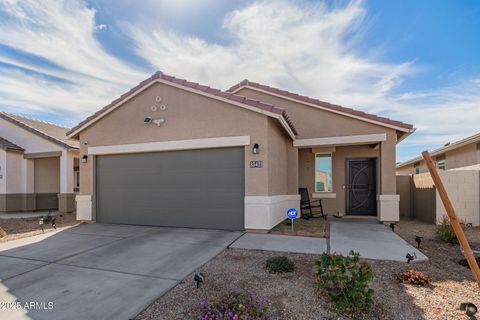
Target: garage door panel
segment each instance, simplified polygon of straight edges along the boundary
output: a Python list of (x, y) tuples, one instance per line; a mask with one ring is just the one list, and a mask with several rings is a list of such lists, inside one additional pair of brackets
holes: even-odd
[(97, 221), (103, 222), (152, 225), (240, 230), (244, 230), (244, 148), (230, 148), (226, 149), (197, 150), (126, 155), (97, 156)]

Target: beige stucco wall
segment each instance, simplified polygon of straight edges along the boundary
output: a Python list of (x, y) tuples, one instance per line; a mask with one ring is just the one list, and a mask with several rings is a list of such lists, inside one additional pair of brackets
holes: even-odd
[(480, 164), (480, 150), (477, 150), (477, 143), (473, 143), (468, 145), (467, 145), (457, 149), (450, 151), (446, 153), (446, 170), (451, 169), (469, 166), (477, 164)]
[[(292, 140), (284, 134), (283, 128), (279, 127), (277, 120), (256, 112), (160, 83), (156, 83), (80, 133), (80, 158), (88, 153), (88, 147), (168, 141), (238, 136), (250, 136), (250, 145), (245, 147), (245, 190), (246, 196), (259, 196), (282, 195), (292, 192), (292, 188), (287, 187), (288, 181), (295, 181), (297, 173), (288, 170), (288, 161), (296, 151), (292, 150)], [(95, 157), (90, 155), (86, 163), (80, 163), (80, 195), (93, 195), (92, 203), (95, 204), (94, 191)], [(163, 118), (167, 121), (159, 127), (153, 124), (145, 125), (142, 120), (149, 115), (154, 119)], [(252, 160), (263, 161), (263, 168), (249, 168)], [(260, 145), (260, 153), (253, 155), (251, 148), (256, 143)], [(159, 106), (163, 104), (167, 110), (152, 111), (151, 105)], [(159, 104), (155, 100), (156, 96), (160, 96), (162, 100)], [(296, 166), (293, 160), (291, 166)]]
[(6, 193), (6, 153), (4, 150), (0, 149), (0, 194), (5, 193)]
[(24, 164), (23, 153), (15, 152), (6, 152), (6, 193), (25, 193), (24, 179), (25, 181), (25, 169)]
[(34, 160), (34, 193), (60, 193), (60, 157), (54, 157), (52, 158), (42, 158)]
[[(345, 162), (346, 158), (365, 157), (377, 157), (377, 194), (390, 195), (396, 195), (396, 188), (395, 167), (397, 134), (395, 130), (382, 126), (326, 111), (297, 102), (248, 88), (243, 88), (236, 93), (255, 99), (271, 103), (286, 110), (298, 131), (298, 139), (374, 134), (384, 133), (388, 136), (386, 141), (382, 142), (379, 148), (375, 150), (370, 146), (339, 146), (333, 156), (333, 188), (334, 198), (326, 198), (322, 201), (327, 213), (345, 212), (346, 203), (345, 176)], [(314, 156), (311, 149), (299, 149), (298, 163), (299, 171), (299, 187), (308, 187), (310, 193), (314, 192), (315, 167)], [(394, 212), (392, 216), (398, 216), (398, 212)], [(399, 218), (394, 217), (387, 220), (394, 220)]]
[(269, 119), (268, 124), (269, 128), (268, 133), (268, 187), (268, 195), (281, 195), (288, 194), (288, 159), (287, 152), (288, 144), (292, 144), (291, 139), (285, 134), (283, 129), (273, 119)]
[(273, 104), (286, 110), (298, 131), (298, 139), (357, 135), (390, 132), (394, 133), (396, 131), (385, 127), (362, 121), (309, 106), (279, 97), (254, 90), (250, 88), (242, 88), (237, 94), (256, 99)]
[[(454, 170), (452, 171), (440, 171), (439, 174), (458, 217), (463, 223), (472, 223), (473, 226), (480, 226), (480, 171), (476, 170)], [(447, 215), (446, 211), (439, 195), (437, 191), (436, 200), (436, 207), (437, 211), (436, 215), (437, 223), (441, 221), (442, 217)]]
[(380, 150), (383, 155), (381, 170), (383, 174), (383, 181), (380, 188), (384, 194), (395, 194), (396, 183), (395, 176), (395, 163), (397, 135), (395, 130), (374, 124), (362, 121), (309, 106), (279, 97), (271, 95), (248, 88), (242, 88), (238, 94), (268, 102), (285, 109), (299, 132), (298, 139), (356, 135), (386, 133), (388, 141), (382, 142)]
[[(480, 151), (477, 146), (477, 142), (452, 150), (443, 154), (445, 157), (445, 164), (446, 170), (472, 166), (480, 164)], [(396, 170), (396, 175), (402, 175), (415, 174), (414, 164), (410, 164), (400, 168)], [(420, 173), (428, 172), (428, 168), (427, 168), (424, 160), (419, 160), (420, 168)], [(437, 156), (434, 156), (433, 159), (435, 161)]]

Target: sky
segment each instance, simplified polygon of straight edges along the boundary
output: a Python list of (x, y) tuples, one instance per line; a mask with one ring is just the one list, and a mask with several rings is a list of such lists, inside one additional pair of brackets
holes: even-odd
[(397, 146), (397, 162), (419, 155), (422, 150), (436, 148), (480, 131), (480, 1), (416, 0), (382, 1), (238, 0), (234, 1), (218, 0), (87, 0), (1, 0), (0, 5), (0, 110), (70, 126), (74, 125), (158, 70), (182, 78), (225, 89), (244, 79), (266, 84), (338, 104), (413, 124), (417, 131)]

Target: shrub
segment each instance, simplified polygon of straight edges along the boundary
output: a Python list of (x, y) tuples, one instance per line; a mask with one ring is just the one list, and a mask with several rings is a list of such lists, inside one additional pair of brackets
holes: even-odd
[(285, 256), (278, 256), (270, 258), (269, 258), (266, 263), (266, 267), (269, 272), (274, 273), (278, 273), (293, 272), (294, 270), (294, 264), (290, 259)]
[(5, 231), (0, 227), (0, 238), (2, 238), (6, 236), (7, 236), (7, 232)]
[(334, 254), (322, 254), (321, 258), (316, 263), (317, 271), (316, 276), (316, 280), (320, 288), (322, 288), (339, 309), (365, 309), (369, 307), (373, 300), (373, 290), (368, 287), (369, 282), (373, 279), (373, 273), (369, 264), (365, 262), (360, 262), (360, 256), (358, 252), (351, 251), (349, 255), (345, 256)]
[[(467, 260), (465, 258), (460, 260), (459, 261), (458, 263), (463, 266), (469, 269), (470, 269), (470, 267)], [(475, 258), (478, 264), (480, 265), (480, 256), (478, 256)]]
[(202, 303), (198, 309), (198, 315), (197, 319), (205, 320), (209, 319), (228, 320), (252, 319), (265, 320), (269, 320), (273, 318), (267, 313), (266, 301), (260, 298), (254, 293), (243, 290), (233, 290), (224, 295), (223, 297)]
[(440, 239), (441, 240), (448, 243), (458, 245), (459, 243), (455, 233), (448, 217), (444, 216), (443, 217), (441, 222), (436, 228), (436, 232)]
[(403, 272), (402, 272), (397, 275), (398, 280), (402, 283), (408, 283), (416, 285), (425, 286), (426, 286), (430, 283), (429, 279), (426, 275), (418, 271), (408, 270)]

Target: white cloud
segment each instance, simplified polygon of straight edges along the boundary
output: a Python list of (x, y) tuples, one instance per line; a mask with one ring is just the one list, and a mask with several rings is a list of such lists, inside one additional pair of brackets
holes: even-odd
[(95, 30), (101, 30), (99, 31), (107, 29), (107, 25), (105, 24), (100, 24), (95, 26)]
[(19, 56), (9, 55), (4, 52), (0, 52), (0, 62), (16, 67), (16, 72), (9, 68), (2, 68), (0, 82), (0, 103), (8, 108), (18, 108), (18, 112), (30, 112), (34, 110), (47, 113), (62, 112), (80, 119), (80, 117), (92, 112), (128, 88), (145, 78), (149, 73), (122, 60), (107, 52), (94, 36), (95, 31), (94, 10), (87, 8), (82, 1), (66, 1), (46, 0), (42, 1), (28, 0), (19, 1), (9, 0), (0, 3), (0, 13), (6, 14), (5, 19), (0, 20), (0, 43), (30, 55), (42, 58), (46, 63)]
[[(271, 1), (260, 0), (233, 11), (223, 18), (222, 43), (174, 32), (154, 20), (116, 21), (133, 42), (136, 54), (151, 64), (153, 69), (158, 69), (176, 76), (222, 88), (227, 88), (245, 78), (309, 95), (317, 98), (358, 108), (415, 124), (418, 129), (416, 134), (401, 144), (407, 147), (415, 147), (422, 144), (437, 145), (469, 134), (478, 129), (477, 121), (480, 117), (480, 80), (472, 80), (423, 92), (398, 92), (400, 84), (424, 69), (415, 62), (415, 57), (401, 63), (383, 62), (378, 51), (373, 56), (357, 50), (368, 25), (366, 8), (361, 1), (354, 1), (342, 6), (332, 6), (331, 2)], [(82, 115), (92, 112), (144, 78), (150, 73), (109, 53), (95, 37), (96, 31), (107, 29), (106, 24), (95, 24), (95, 11), (87, 7), (84, 2), (73, 0), (20, 1), (8, 0), (1, 3), (0, 8), (9, 18), (0, 20), (0, 43), (46, 59), (59, 67), (47, 66), (0, 53), (0, 61), (34, 72), (0, 70), (0, 104), (46, 112), (75, 112)], [(184, 0), (171, 9), (172, 15), (182, 7), (192, 8), (197, 2)], [(144, 5), (152, 9), (158, 4), (151, 0)], [(64, 78), (68, 83), (53, 81), (48, 77)], [(160, 0), (164, 8), (167, 2)]]

